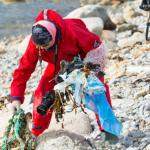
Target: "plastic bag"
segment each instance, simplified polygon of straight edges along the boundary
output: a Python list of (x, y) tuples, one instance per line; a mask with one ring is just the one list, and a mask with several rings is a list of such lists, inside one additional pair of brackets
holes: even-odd
[(107, 101), (107, 99), (105, 93), (105, 89), (103, 84), (96, 76), (90, 75), (87, 79), (87, 83), (85, 88), (84, 91), (84, 99), (86, 107), (91, 110), (98, 114), (98, 115), (100, 119), (101, 125), (104, 130), (108, 132), (118, 136), (120, 134), (122, 126), (115, 116), (113, 111), (112, 110), (112, 109)]

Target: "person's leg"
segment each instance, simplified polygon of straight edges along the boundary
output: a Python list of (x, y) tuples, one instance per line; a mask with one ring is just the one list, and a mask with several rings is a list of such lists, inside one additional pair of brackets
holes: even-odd
[(47, 91), (49, 91), (53, 90), (54, 84), (55, 86), (55, 82), (54, 80), (50, 82), (48, 82), (54, 78), (54, 65), (52, 64), (48, 64), (48, 65), (44, 73), (44, 74), (41, 79), (37, 89), (36, 90), (34, 94), (33, 109), (33, 116), (32, 120), (33, 118), (32, 133), (35, 137), (36, 136), (40, 135), (44, 130), (48, 128), (52, 115), (52, 110), (49, 110), (47, 114), (45, 116), (41, 116), (37, 111), (37, 106), (39, 106), (40, 105), (42, 101), (42, 97), (44, 96)]
[[(109, 90), (109, 86), (106, 84), (104, 84), (105, 88), (106, 88), (106, 92), (105, 92), (107, 100), (111, 107), (112, 107), (111, 99)], [(98, 114), (95, 114), (97, 123), (100, 131), (104, 131), (102, 127), (101, 126), (100, 120)], [(104, 78), (99, 78), (101, 82), (105, 83), (104, 82)]]

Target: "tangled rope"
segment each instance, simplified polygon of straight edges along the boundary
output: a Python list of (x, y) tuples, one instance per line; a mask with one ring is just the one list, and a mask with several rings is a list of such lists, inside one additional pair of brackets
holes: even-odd
[(20, 111), (16, 111), (16, 112), (9, 121), (7, 126), (3, 137), (2, 150), (11, 150), (13, 148), (21, 150), (34, 150), (35, 148), (35, 143), (33, 139), (30, 131), (28, 127), (27, 121), (27, 117), (29, 117), (29, 114), (25, 115), (24, 111), (21, 109)]

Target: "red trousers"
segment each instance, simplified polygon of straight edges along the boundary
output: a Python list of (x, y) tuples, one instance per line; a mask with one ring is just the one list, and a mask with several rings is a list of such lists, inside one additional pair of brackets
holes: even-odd
[[(106, 84), (104, 84), (106, 91), (105, 93), (107, 98), (107, 100), (111, 107), (112, 107), (111, 99), (109, 90), (109, 86)], [(98, 126), (100, 130), (100, 131), (104, 131), (102, 127), (101, 126), (100, 120), (98, 115), (96, 114), (95, 114)], [(104, 78), (100, 78), (100, 80), (104, 83)]]
[[(41, 105), (42, 97), (47, 91), (52, 91), (55, 84), (55, 82), (54, 81), (51, 81), (52, 80), (54, 76), (54, 65), (50, 64), (49, 63), (44, 73), (34, 94), (33, 111), (33, 117), (32, 134), (36, 136), (40, 135), (46, 129), (47, 129), (50, 123), (52, 115), (53, 110), (49, 110), (49, 111), (45, 116), (41, 116), (37, 111), (37, 106)], [(106, 93), (107, 99), (110, 105), (111, 105), (111, 101), (110, 97), (109, 90), (108, 86), (105, 84), (106, 89)], [(101, 127), (98, 115), (96, 113), (96, 119), (100, 130), (104, 130)], [(103, 79), (99, 79), (103, 82), (105, 80)]]

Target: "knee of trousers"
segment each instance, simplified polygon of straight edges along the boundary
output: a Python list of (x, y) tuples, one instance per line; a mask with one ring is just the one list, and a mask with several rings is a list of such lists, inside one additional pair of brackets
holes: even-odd
[(52, 114), (53, 111), (51, 109), (45, 116), (41, 116), (37, 111), (33, 112), (32, 125), (32, 134), (36, 136), (37, 136), (43, 133), (45, 129), (47, 129), (49, 126), (51, 120)]
[(106, 84), (104, 84), (106, 91), (105, 93), (106, 95), (107, 100), (111, 107), (112, 107), (112, 104), (110, 95), (109, 86)]

